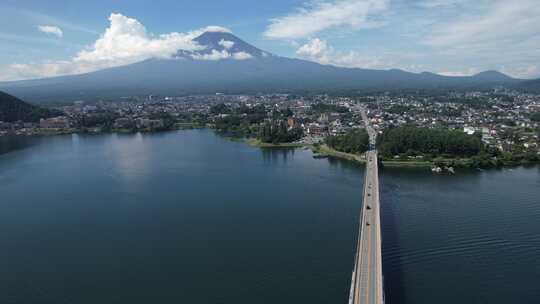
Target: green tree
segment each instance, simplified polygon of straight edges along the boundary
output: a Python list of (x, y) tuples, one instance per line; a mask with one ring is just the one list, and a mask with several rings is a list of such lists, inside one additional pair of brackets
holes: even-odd
[(303, 134), (303, 130), (300, 128), (296, 128), (288, 129), (287, 121), (281, 120), (273, 120), (268, 122), (264, 123), (260, 130), (258, 137), (259, 140), (265, 143), (271, 143), (275, 144), (282, 143), (288, 143), (296, 141), (302, 138)]
[(386, 129), (378, 139), (378, 148), (381, 154), (386, 157), (408, 153), (421, 154), (428, 154), (438, 156), (471, 156), (476, 155), (482, 151), (483, 147), (481, 140), (478, 136), (470, 135), (460, 131), (441, 129), (422, 128), (411, 126), (403, 126), (405, 127), (392, 128)]
[(348, 153), (361, 153), (366, 152), (369, 148), (369, 137), (367, 133), (364, 129), (359, 130), (354, 130), (341, 135), (329, 136), (325, 139), (325, 143), (330, 147), (336, 150)]

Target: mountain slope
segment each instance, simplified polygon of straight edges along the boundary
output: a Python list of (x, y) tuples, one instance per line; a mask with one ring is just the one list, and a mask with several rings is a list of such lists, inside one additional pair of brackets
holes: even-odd
[(476, 78), (484, 81), (501, 82), (510, 82), (514, 79), (504, 74), (497, 71), (484, 71), (473, 76)]
[(0, 84), (0, 88), (34, 102), (61, 101), (72, 101), (78, 99), (104, 99), (130, 95), (158, 94), (172, 95), (208, 93), (271, 93), (275, 92), (348, 93), (401, 90), (413, 90), (488, 89), (494, 86), (514, 84), (520, 81), (497, 72), (486, 72), (468, 77), (450, 77), (427, 73), (416, 74), (399, 70), (375, 70), (344, 68), (320, 64), (308, 61), (275, 56), (250, 45), (232, 34), (220, 32), (207, 32), (194, 39), (205, 49), (197, 51), (180, 51), (171, 59), (151, 59), (133, 64), (80, 75), (66, 76), (44, 79), (13, 82)]
[(234, 35), (230, 33), (224, 32), (206, 32), (193, 40), (202, 45), (207, 47), (203, 53), (208, 53), (214, 50), (221, 52), (226, 51), (233, 54), (238, 53), (245, 53), (255, 58), (259, 58), (271, 55), (247, 43)]
[(37, 122), (41, 118), (45, 118), (61, 114), (57, 111), (46, 109), (29, 104), (13, 96), (6, 93), (0, 91), (0, 121), (7, 122), (23, 121), (26, 122)]
[(514, 88), (520, 90), (532, 93), (540, 94), (540, 79), (535, 79), (533, 80), (529, 80), (521, 82), (515, 85)]

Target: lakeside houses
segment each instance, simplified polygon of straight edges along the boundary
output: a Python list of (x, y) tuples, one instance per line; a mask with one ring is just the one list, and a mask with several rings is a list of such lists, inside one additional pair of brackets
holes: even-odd
[(224, 94), (189, 96), (143, 96), (123, 97), (119, 99), (89, 103), (80, 100), (59, 109), (64, 112), (66, 116), (44, 119), (37, 123), (16, 122), (12, 123), (0, 122), (0, 135), (12, 134), (29, 135), (39, 134), (43, 130), (55, 130), (92, 131), (96, 132), (116, 130), (151, 131), (175, 127), (183, 128), (195, 124), (200, 126), (213, 125), (216, 119), (226, 119), (231, 113), (212, 113), (211, 109), (218, 105), (223, 105), (232, 112), (245, 111), (240, 117), (247, 117), (247, 112), (264, 112), (266, 122), (272, 120), (275, 112), (291, 112), (284, 120), (288, 129), (301, 128), (306, 137), (317, 138), (344, 133), (355, 128), (363, 128), (363, 123), (359, 114), (358, 105), (363, 104), (367, 107), (369, 117), (374, 128), (380, 133), (387, 128), (408, 125), (430, 128), (445, 128), (459, 130), (471, 135), (480, 136), (485, 144), (504, 151), (519, 149), (530, 151), (539, 151), (540, 115), (540, 95), (535, 95), (497, 89), (489, 92), (450, 92), (442, 94), (390, 94), (386, 93), (357, 97), (338, 97), (327, 95), (304, 96), (283, 94), (239, 95), (228, 95)]
[(56, 117), (44, 119), (40, 119), (39, 126), (42, 129), (67, 129), (70, 127), (70, 123), (67, 117), (63, 116), (58, 116), (60, 117)]

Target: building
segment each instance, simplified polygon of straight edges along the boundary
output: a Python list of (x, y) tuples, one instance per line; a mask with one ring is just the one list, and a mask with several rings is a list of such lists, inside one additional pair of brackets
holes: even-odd
[(469, 135), (473, 135), (475, 132), (476, 131), (474, 127), (471, 127), (467, 126), (463, 128), (463, 132)]
[(60, 116), (56, 117), (44, 119), (40, 119), (39, 126), (40, 128), (47, 129), (64, 129), (69, 128), (69, 122), (66, 116)]
[(293, 117), (288, 117), (287, 122), (288, 128), (289, 130), (295, 128), (296, 125), (295, 120)]
[(307, 127), (307, 134), (312, 135), (326, 135), (328, 131), (328, 127), (326, 125), (322, 124), (314, 123), (309, 123)]

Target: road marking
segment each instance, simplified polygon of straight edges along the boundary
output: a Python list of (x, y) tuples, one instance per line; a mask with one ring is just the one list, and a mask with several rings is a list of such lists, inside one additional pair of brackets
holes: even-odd
[[(368, 257), (367, 258), (367, 265), (366, 263), (367, 273), (366, 292), (366, 302), (364, 303), (369, 303), (369, 293), (370, 295), (369, 289), (370, 285), (369, 274), (370, 270), (369, 267), (371, 259), (371, 231), (368, 231), (368, 240), (367, 238), (368, 245), (368, 249), (366, 253)], [(367, 229), (369, 230), (369, 226)]]

